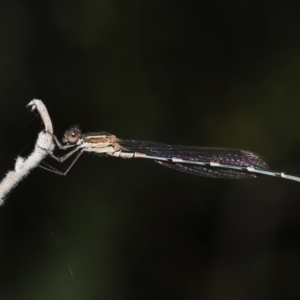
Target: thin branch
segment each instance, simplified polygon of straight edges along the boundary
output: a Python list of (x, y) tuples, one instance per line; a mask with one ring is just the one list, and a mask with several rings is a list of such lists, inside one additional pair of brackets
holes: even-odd
[(17, 157), (14, 171), (9, 171), (0, 183), (0, 206), (3, 205), (5, 196), (24, 178), (28, 175), (31, 170), (39, 165), (42, 160), (50, 153), (51, 153), (54, 147), (53, 138), (53, 128), (52, 123), (45, 105), (41, 100), (33, 99), (27, 106), (33, 111), (36, 109), (39, 113), (41, 117), (45, 127), (44, 131), (41, 131), (39, 134), (33, 151), (27, 158)]

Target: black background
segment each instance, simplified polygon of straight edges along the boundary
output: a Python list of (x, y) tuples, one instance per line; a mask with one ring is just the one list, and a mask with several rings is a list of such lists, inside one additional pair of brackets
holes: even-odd
[[(300, 38), (300, 22), (298, 1), (76, 1), (2, 1), (0, 7), (0, 167), (2, 176), (12, 168), (17, 155), (25, 156), (33, 148), (35, 139), (42, 126), (38, 117), (26, 110), (25, 106), (33, 98), (42, 99), (48, 108), (58, 138), (71, 125), (80, 124), (83, 131), (108, 131), (122, 138), (144, 139), (174, 144), (238, 148), (255, 151), (266, 158), (272, 169), (300, 174)], [(269, 177), (247, 180), (221, 180), (198, 177), (174, 171), (145, 160), (125, 160), (85, 154), (67, 177), (61, 177), (37, 168), (11, 192), (0, 212), (0, 299), (189, 299), (300, 299), (300, 183)]]

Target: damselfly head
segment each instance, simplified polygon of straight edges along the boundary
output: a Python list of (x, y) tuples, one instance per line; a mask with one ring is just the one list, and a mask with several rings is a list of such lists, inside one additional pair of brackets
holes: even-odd
[(77, 128), (71, 128), (67, 130), (66, 130), (62, 139), (63, 144), (70, 145), (76, 144), (79, 139), (80, 139), (82, 134), (81, 135), (81, 130)]

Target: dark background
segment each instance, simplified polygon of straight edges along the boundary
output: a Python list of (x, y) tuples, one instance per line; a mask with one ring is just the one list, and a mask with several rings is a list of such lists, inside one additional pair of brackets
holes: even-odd
[[(44, 101), (52, 118), (56, 134), (60, 137), (69, 125), (80, 124), (83, 131), (105, 130), (123, 138), (145, 139), (174, 144), (239, 148), (255, 151), (266, 158), (272, 169), (300, 175), (300, 11), (297, 1), (89, 1), (56, 1), (2, 1), (0, 7), (0, 167), (1, 177), (12, 168), (17, 155), (25, 156), (33, 148), (35, 139), (42, 126), (39, 118), (24, 108), (31, 99), (38, 98)], [(160, 166), (151, 161), (104, 158), (85, 154), (67, 177), (61, 177), (37, 168), (11, 192), (0, 212), (0, 299), (131, 299), (300, 299), (300, 183), (269, 177), (244, 180), (222, 180), (199, 177), (177, 172)]]

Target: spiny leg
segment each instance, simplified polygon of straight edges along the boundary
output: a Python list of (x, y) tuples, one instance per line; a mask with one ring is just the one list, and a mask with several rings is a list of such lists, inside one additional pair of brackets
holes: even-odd
[(62, 172), (52, 167), (45, 163), (42, 163), (48, 167), (42, 166), (44, 165), (39, 165), (39, 167), (51, 172), (59, 175), (66, 176), (71, 169), (82, 154), (83, 152), (82, 150), (78, 153), (77, 154), (72, 162), (65, 172)]
[(80, 150), (82, 149), (80, 148), (74, 148), (73, 150), (69, 152), (65, 155), (61, 157), (58, 157), (51, 153), (49, 153), (50, 157), (61, 163), (63, 163), (65, 161), (75, 153)]
[[(56, 169), (45, 163), (42, 163), (48, 167), (41, 165), (38, 166), (46, 170), (54, 173), (59, 175), (63, 175), (63, 176), (67, 175), (75, 163), (81, 155), (83, 153), (82, 149), (77, 147), (72, 150), (65, 155), (61, 157), (56, 156), (52, 153), (50, 151), (49, 156), (54, 159), (60, 163), (62, 163), (78, 151), (81, 150), (75, 157), (75, 158), (72, 162), (68, 168), (65, 172), (62, 172)], [(76, 147), (76, 145), (69, 145), (63, 146), (59, 141), (55, 135), (53, 135), (53, 137), (58, 148), (62, 150), (66, 150), (73, 147)]]

